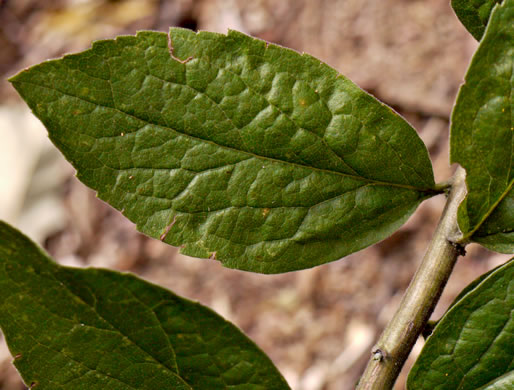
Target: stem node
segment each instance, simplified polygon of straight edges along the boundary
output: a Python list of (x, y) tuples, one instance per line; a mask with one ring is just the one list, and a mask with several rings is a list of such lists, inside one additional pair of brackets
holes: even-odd
[(387, 355), (379, 348), (372, 350), (372, 355), (373, 355), (372, 359), (376, 361), (383, 361)]

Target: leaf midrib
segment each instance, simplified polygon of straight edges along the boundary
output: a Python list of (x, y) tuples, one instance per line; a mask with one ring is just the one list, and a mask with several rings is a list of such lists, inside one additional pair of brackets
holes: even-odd
[(489, 209), (484, 215), (474, 228), (467, 233), (463, 235), (461, 239), (457, 242), (463, 243), (472, 237), (474, 234), (483, 224), (496, 209), (500, 202), (508, 195), (512, 188), (514, 183), (514, 178), (507, 188)]
[(401, 188), (423, 192), (430, 192), (435, 194), (439, 194), (445, 191), (432, 187), (423, 188), (410, 185), (382, 181), (325, 169), (302, 164), (294, 162), (286, 161), (271, 157), (258, 155), (254, 153), (234, 148), (234, 147), (219, 144), (213, 141), (196, 136), (181, 132), (173, 128), (150, 122), (149, 120), (144, 119), (115, 107), (110, 106), (91, 101), (82, 97), (71, 94), (52, 87), (45, 86), (31, 81), (19, 81), (13, 80), (13, 84), (27, 84), (57, 92), (63, 95), (71, 97), (91, 104), (97, 107), (101, 107), (113, 110), (133, 118), (149, 125), (156, 126), (167, 129), (174, 132), (175, 134), (213, 145), (217, 147), (245, 154), (255, 158), (276, 163), (284, 164), (288, 164), (327, 173), (349, 178), (355, 180), (364, 181), (378, 185)]
[[(487, 212), (473, 229), (469, 232), (464, 235), (460, 241), (466, 240), (473, 236), (473, 235), (482, 225), (493, 212), (497, 207), (500, 202), (506, 197), (513, 187), (514, 178), (507, 187), (506, 189), (497, 200), (489, 209)], [(512, 107), (512, 99), (514, 71), (514, 61), (511, 68), (510, 80), (511, 82), (511, 88), (509, 98), (510, 104)], [(514, 142), (511, 142), (511, 150), (509, 171), (507, 177), (509, 177), (513, 167), (512, 160), (514, 157)], [(514, 141), (514, 127), (512, 114), (509, 128), (511, 129), (511, 141)]]

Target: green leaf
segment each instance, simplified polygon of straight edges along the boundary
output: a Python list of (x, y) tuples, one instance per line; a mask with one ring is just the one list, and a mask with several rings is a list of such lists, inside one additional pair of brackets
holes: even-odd
[(478, 40), (482, 38), (490, 17), (491, 12), (495, 4), (499, 3), (502, 0), (452, 0), (451, 4), (457, 16), (461, 22), (472, 35)]
[(14, 86), (47, 128), (51, 139), (76, 168), (80, 179), (136, 224), (141, 232), (181, 248), (182, 254), (219, 260), (228, 267), (265, 273), (274, 273), (303, 269), (335, 260), (384, 239), (401, 226), (421, 201), (435, 194), (432, 169), (426, 148), (414, 130), (402, 118), (317, 59), (232, 31), (227, 35), (173, 28), (169, 33), (147, 32), (94, 43), (92, 49), (32, 67), (10, 79)]
[(37, 385), (37, 389), (44, 390), (68, 389), (79, 390), (171, 389), (198, 390), (232, 389), (247, 390), (290, 389), (283, 378), (263, 352), (234, 326), (209, 309), (131, 275), (98, 269), (76, 269), (57, 265), (32, 242), (18, 231), (0, 221), (0, 324), (16, 366), (27, 385)]
[(427, 341), (419, 357), (409, 375), (407, 387), (413, 390), (470, 390), (487, 389), (491, 390), (510, 389), (514, 378), (514, 258), (498, 268), (455, 304), (442, 318)]
[(514, 59), (514, 0), (505, 0), (502, 5), (497, 5), (493, 12), (485, 34), (473, 58), (467, 74), (465, 84), (461, 87), (452, 116), (450, 143), (450, 161), (458, 163), (466, 169), (467, 196), (460, 206), (458, 213), (458, 223), (463, 234), (461, 242), (476, 241), (494, 250), (507, 253), (514, 253), (514, 194), (512, 190), (514, 179), (514, 106), (512, 100), (514, 85), (513, 63)]

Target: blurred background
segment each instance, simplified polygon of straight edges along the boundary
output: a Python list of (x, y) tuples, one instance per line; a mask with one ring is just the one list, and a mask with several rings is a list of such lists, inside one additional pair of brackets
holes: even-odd
[[(449, 6), (448, 0), (130, 0), (0, 0), (0, 218), (14, 224), (42, 245), (60, 262), (67, 265), (105, 267), (134, 272), (183, 296), (200, 301), (239, 326), (269, 355), (295, 390), (349, 390), (353, 388), (368, 359), (372, 345), (393, 313), (424, 252), (445, 202), (443, 195), (426, 201), (403, 227), (389, 239), (340, 261), (305, 271), (269, 276), (225, 269), (215, 262), (187, 258), (178, 254), (176, 249), (138, 234), (132, 223), (101, 201), (74, 177), (74, 170), (48, 141), (43, 127), (22, 102), (6, 79), (26, 67), (63, 54), (88, 48), (92, 40), (109, 38), (143, 29), (166, 31), (169, 26), (225, 32), (230, 28), (316, 56), (401, 113), (417, 130), (429, 149), (437, 181), (447, 180), (453, 172), (448, 162), (448, 124), (453, 102), (468, 64), (477, 44), (460, 24)], [(477, 276), (506, 260), (508, 256), (495, 254), (470, 244), (466, 257), (460, 259), (433, 317), (437, 319), (462, 288)], [(0, 390), (25, 389), (11, 363), (12, 359), (0, 335)], [(423, 345), (419, 341), (396, 387), (403, 390), (406, 373)]]

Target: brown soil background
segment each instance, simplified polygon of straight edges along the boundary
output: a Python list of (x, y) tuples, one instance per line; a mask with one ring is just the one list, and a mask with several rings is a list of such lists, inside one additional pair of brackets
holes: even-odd
[[(178, 254), (176, 249), (138, 234), (132, 224), (100, 200), (73, 176), (73, 169), (50, 147), (39, 148), (36, 160), (23, 145), (8, 170), (16, 172), (30, 157), (36, 162), (12, 177), (25, 182), (23, 192), (11, 193), (12, 182), (4, 180), (0, 195), (16, 206), (0, 206), (0, 216), (32, 234), (60, 262), (71, 265), (107, 267), (134, 272), (181, 295), (202, 302), (239, 326), (270, 356), (295, 390), (348, 390), (353, 388), (368, 359), (373, 343), (393, 313), (422, 256), (444, 205), (443, 195), (426, 201), (403, 227), (389, 239), (340, 261), (305, 271), (269, 276), (224, 269), (217, 262), (187, 258)], [(447, 180), (453, 171), (448, 162), (448, 124), (453, 102), (477, 43), (460, 24), (449, 6), (449, 0), (195, 0), (153, 1), (60, 0), (54, 1), (2, 0), (0, 7), (0, 134), (21, 134), (30, 121), (20, 100), (5, 79), (25, 67), (62, 54), (87, 48), (92, 40), (133, 33), (141, 29), (167, 30), (169, 26), (224, 32), (230, 28), (318, 57), (397, 110), (415, 127), (429, 148), (437, 181)], [(471, 244), (466, 256), (460, 259), (433, 317), (438, 318), (461, 289), (477, 276), (508, 259)], [(0, 390), (25, 389), (13, 367), (6, 346), (0, 346)], [(395, 388), (403, 390), (406, 374), (422, 345), (419, 341)]]

